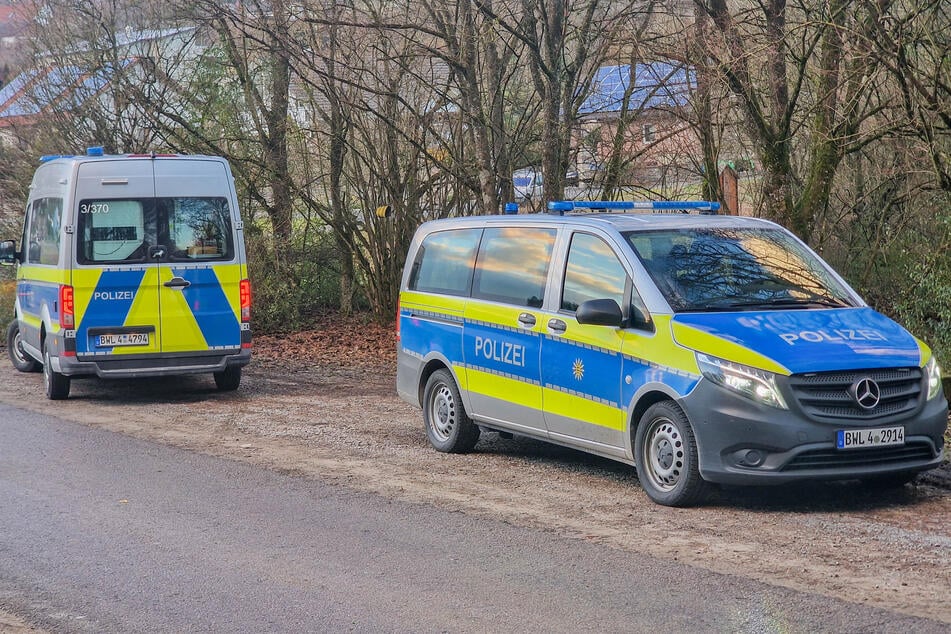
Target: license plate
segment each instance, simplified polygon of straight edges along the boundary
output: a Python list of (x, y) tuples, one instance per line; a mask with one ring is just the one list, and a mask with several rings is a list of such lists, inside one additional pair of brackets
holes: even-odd
[(97, 347), (137, 346), (144, 346), (149, 345), (149, 333), (145, 332), (141, 333), (133, 333), (103, 334), (98, 336)]
[(836, 431), (836, 448), (841, 449), (856, 449), (897, 445), (903, 445), (905, 441), (904, 427), (900, 426), (895, 427), (840, 430)]

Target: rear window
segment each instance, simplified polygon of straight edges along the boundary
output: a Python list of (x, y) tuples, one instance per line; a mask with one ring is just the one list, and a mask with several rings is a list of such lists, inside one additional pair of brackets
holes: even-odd
[(463, 229), (437, 232), (429, 235), (425, 238), (416, 255), (408, 286), (410, 290), (465, 296), (469, 294), (476, 251), (482, 234), (482, 229)]
[(80, 200), (79, 210), (77, 260), (82, 264), (107, 263), (141, 263), (149, 261), (151, 254), (156, 258), (168, 261), (231, 260), (234, 256), (234, 245), (230, 211), (227, 199), (219, 197), (196, 198), (110, 199)]

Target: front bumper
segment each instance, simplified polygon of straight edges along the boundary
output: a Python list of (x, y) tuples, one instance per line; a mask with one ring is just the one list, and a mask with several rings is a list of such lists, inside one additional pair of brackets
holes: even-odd
[[(701, 475), (706, 481), (736, 485), (775, 484), (803, 480), (823, 480), (852, 479), (893, 473), (922, 471), (938, 467), (944, 459), (943, 436), (948, 421), (948, 405), (943, 398), (932, 399), (911, 413), (900, 416), (858, 420), (846, 419), (819, 422), (808, 417), (792, 402), (788, 411), (759, 404), (703, 379), (680, 403), (692, 424), (697, 442)], [(835, 436), (838, 429), (887, 427), (901, 424), (905, 429), (905, 445), (899, 446), (844, 450), (836, 449)]]

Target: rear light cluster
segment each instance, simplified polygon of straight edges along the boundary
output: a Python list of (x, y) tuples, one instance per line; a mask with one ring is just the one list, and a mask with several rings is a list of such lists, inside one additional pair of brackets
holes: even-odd
[(241, 316), (241, 322), (250, 322), (251, 316), (251, 287), (249, 279), (242, 279), (240, 282), (239, 289)]
[(68, 285), (61, 285), (59, 291), (59, 302), (60, 326), (64, 329), (71, 330), (75, 328), (75, 317), (74, 290), (72, 286)]

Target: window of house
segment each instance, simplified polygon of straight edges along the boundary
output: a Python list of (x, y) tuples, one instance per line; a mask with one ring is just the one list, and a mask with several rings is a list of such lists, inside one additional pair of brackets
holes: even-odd
[(642, 137), (644, 143), (653, 143), (655, 139), (655, 129), (653, 124), (644, 124), (642, 127)]

